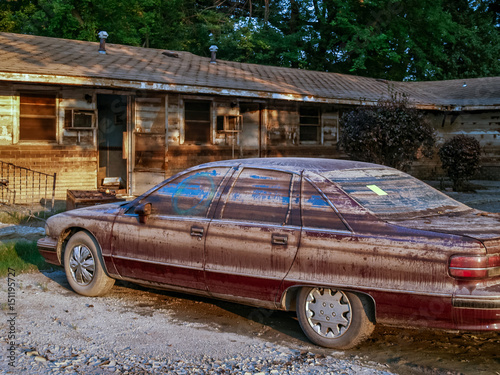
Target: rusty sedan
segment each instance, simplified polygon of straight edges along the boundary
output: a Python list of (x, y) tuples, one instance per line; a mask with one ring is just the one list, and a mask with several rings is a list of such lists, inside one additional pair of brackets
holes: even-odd
[(468, 330), (500, 330), (500, 215), (475, 210), (456, 201), (407, 174), (381, 165), (341, 160), (294, 158), (268, 158), (214, 162), (191, 168), (170, 178), (132, 201), (78, 209), (55, 215), (47, 220), (46, 237), (38, 240), (38, 249), (49, 263), (63, 266), (70, 286), (79, 294), (97, 297), (108, 292), (116, 280), (125, 280), (144, 285), (212, 297), (265, 308), (295, 311), (303, 332), (315, 344), (338, 349), (351, 348), (370, 336), (376, 323), (396, 325)]

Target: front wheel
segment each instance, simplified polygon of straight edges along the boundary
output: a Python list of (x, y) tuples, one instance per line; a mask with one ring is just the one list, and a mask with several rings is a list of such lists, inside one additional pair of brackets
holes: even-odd
[(66, 246), (64, 254), (64, 268), (69, 284), (74, 291), (85, 296), (98, 296), (103, 295), (109, 291), (114, 284), (115, 280), (107, 276), (102, 263), (99, 246), (96, 240), (86, 232), (81, 231), (74, 234), (69, 240)]
[(321, 346), (337, 349), (349, 349), (357, 345), (369, 337), (373, 331), (375, 326), (371, 319), (371, 304), (364, 298), (350, 292), (325, 288), (302, 288), (299, 292), (297, 299), (297, 314), (300, 326), (307, 337), (314, 343)]

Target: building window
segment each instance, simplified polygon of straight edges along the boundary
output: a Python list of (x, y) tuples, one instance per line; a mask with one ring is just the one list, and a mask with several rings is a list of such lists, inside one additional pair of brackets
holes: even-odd
[(220, 115), (222, 116), (217, 116), (217, 132), (240, 132), (241, 130), (241, 120), (242, 116), (241, 116)]
[(56, 112), (56, 94), (20, 94), (20, 131), (19, 140), (35, 140), (56, 141), (57, 110)]
[(210, 115), (211, 103), (203, 101), (184, 101), (185, 111), (184, 115), (185, 123), (185, 134), (184, 139), (185, 143), (205, 144), (210, 142), (211, 124), (211, 117)]
[(299, 138), (301, 143), (320, 143), (320, 115), (319, 108), (309, 107), (300, 107), (300, 133)]

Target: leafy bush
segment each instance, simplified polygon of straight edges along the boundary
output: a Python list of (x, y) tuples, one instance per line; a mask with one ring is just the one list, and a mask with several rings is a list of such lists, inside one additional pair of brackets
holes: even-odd
[(350, 157), (357, 160), (381, 164), (402, 170), (408, 169), (414, 161), (422, 156), (431, 157), (433, 153), (433, 148), (435, 141), (434, 131), (422, 112), (409, 106), (407, 98), (399, 99), (394, 98), (391, 100), (379, 102), (376, 106), (366, 107), (360, 107), (342, 116), (340, 122), (342, 131), (339, 144)]
[(480, 164), (480, 157), (481, 149), (478, 140), (470, 136), (462, 135), (458, 135), (446, 141), (440, 149), (438, 153), (442, 163), (443, 168), (452, 182), (454, 191), (462, 191), (466, 190), (466, 184), (473, 176)]

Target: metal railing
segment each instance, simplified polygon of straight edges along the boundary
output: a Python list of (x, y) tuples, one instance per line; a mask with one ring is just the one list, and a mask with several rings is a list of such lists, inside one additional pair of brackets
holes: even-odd
[(56, 181), (56, 173), (51, 174), (35, 171), (31, 169), (14, 165), (15, 164), (0, 161), (0, 203), (14, 205), (30, 205), (33, 209), (35, 205), (39, 205), (44, 209), (54, 210)]

